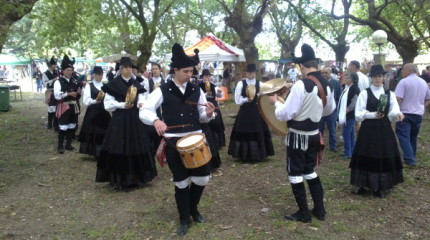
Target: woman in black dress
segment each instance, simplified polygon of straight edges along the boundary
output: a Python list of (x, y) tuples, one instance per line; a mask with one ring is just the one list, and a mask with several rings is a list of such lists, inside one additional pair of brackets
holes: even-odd
[[(392, 128), (390, 120), (402, 121), (404, 117), (400, 110), (394, 93), (384, 89), (383, 84), (383, 79), (385, 72), (381, 65), (374, 65), (371, 69), (370, 74), (372, 81), (372, 86), (361, 92), (357, 100), (355, 111), (356, 121), (362, 121), (350, 164), (351, 172), (350, 183), (358, 188), (354, 192), (358, 194), (363, 194), (366, 188), (373, 191), (374, 195), (381, 198), (385, 197), (385, 192), (397, 184), (403, 182), (403, 168), (396, 137)], [(379, 104), (380, 99), (382, 94), (386, 94), (387, 98), (386, 104)]]

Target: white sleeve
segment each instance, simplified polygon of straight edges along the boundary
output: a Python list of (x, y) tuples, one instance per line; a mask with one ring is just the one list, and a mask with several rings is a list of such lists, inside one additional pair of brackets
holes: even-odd
[(43, 73), (42, 76), (43, 83), (46, 88), (48, 82), (50, 81), (46, 75), (46, 73)]
[(61, 85), (59, 81), (55, 81), (54, 84), (54, 96), (56, 100), (60, 100), (66, 97), (67, 97), (67, 92), (63, 93), (62, 91), (61, 93)]
[(275, 115), (278, 120), (286, 122), (296, 117), (299, 111), (302, 107), (304, 100), (304, 98), (305, 90), (303, 81), (298, 81), (292, 86), (291, 91), (288, 96), (284, 104), (277, 102), (275, 104), (276, 109), (275, 110)]
[(152, 93), (148, 95), (147, 99), (145, 100), (142, 108), (140, 108), (139, 113), (139, 117), (142, 122), (147, 125), (152, 125), (155, 120), (159, 119), (156, 112), (156, 108), (157, 110), (163, 102), (163, 96), (160, 88), (156, 88)]
[(88, 83), (84, 89), (83, 96), (83, 104), (87, 106), (89, 106), (96, 103), (96, 100), (91, 98), (91, 87)]
[(199, 121), (202, 123), (207, 123), (213, 119), (214, 119), (216, 115), (215, 112), (213, 113), (212, 117), (208, 118), (206, 112), (206, 106), (207, 100), (203, 91), (200, 87), (200, 96), (198, 101)]
[(148, 94), (148, 91), (147, 91), (144, 93), (138, 94), (137, 96), (138, 100), (137, 101), (137, 105), (141, 104), (139, 103), (144, 103), (147, 98)]
[(358, 97), (355, 108), (355, 118), (357, 122), (360, 122), (366, 119), (376, 119), (376, 112), (369, 112), (366, 108), (368, 95), (367, 97), (367, 92), (366, 90), (362, 90)]
[(391, 90), (390, 92), (389, 98), (390, 102), (390, 108), (388, 113), (388, 117), (390, 120), (391, 121), (395, 119), (399, 113), (401, 113), (398, 102), (395, 95)]
[(326, 98), (327, 102), (325, 108), (324, 106), (322, 117), (327, 116), (333, 113), (333, 112), (336, 108), (336, 104), (334, 98), (334, 94), (331, 90), (329, 86), (327, 86), (327, 92), (329, 93), (327, 99)]
[(120, 109), (125, 109), (125, 102), (120, 102), (116, 101), (114, 97), (111, 95), (107, 93), (106, 92), (104, 100), (104, 104), (105, 110), (109, 111), (107, 112), (112, 112), (119, 108)]
[(241, 105), (244, 103), (249, 102), (248, 98), (246, 98), (241, 95), (243, 86), (242, 81), (239, 81), (236, 86), (235, 91), (235, 100), (236, 104)]

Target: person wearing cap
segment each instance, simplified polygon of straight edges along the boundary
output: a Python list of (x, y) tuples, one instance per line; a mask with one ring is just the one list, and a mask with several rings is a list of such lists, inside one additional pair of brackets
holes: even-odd
[[(210, 178), (210, 165), (206, 164), (197, 168), (191, 169), (186, 169), (176, 148), (176, 144), (179, 139), (191, 133), (202, 133), (201, 123), (206, 123), (215, 118), (215, 106), (206, 100), (205, 96), (201, 89), (196, 85), (190, 82), (194, 67), (199, 63), (194, 57), (190, 57), (185, 54), (183, 47), (176, 43), (172, 47), (172, 59), (171, 67), (175, 73), (175, 78), (156, 89), (151, 93), (141, 109), (139, 115), (141, 120), (148, 125), (153, 125), (160, 136), (164, 136), (164, 140), (166, 141), (165, 152), (167, 163), (172, 173), (175, 186), (175, 198), (177, 207), (179, 214), (180, 223), (176, 233), (179, 235), (186, 235), (191, 222), (190, 217), (196, 222), (203, 223), (207, 220), (202, 216), (198, 210), (198, 205), (205, 187), (208, 183)], [(156, 111), (161, 105), (162, 109), (162, 119), (158, 117)]]
[[(59, 80), (54, 82), (54, 96), (57, 101), (56, 114), (59, 124), (58, 139), (58, 143), (57, 150), (61, 155), (67, 150), (73, 151), (75, 148), (71, 144), (74, 137), (78, 121), (79, 107), (77, 102), (82, 92), (81, 88), (79, 88), (77, 83), (72, 77), (74, 70), (73, 64), (74, 66), (75, 60), (71, 61), (67, 54), (63, 58), (61, 65), (63, 76), (59, 78)], [(66, 144), (64, 148), (64, 139), (66, 139)]]
[(209, 144), (212, 155), (211, 163), (212, 172), (219, 168), (221, 164), (221, 160), (219, 152), (219, 149), (225, 145), (225, 136), (224, 132), (225, 128), (218, 102), (215, 97), (221, 98), (222, 94), (221, 90), (217, 87), (211, 82), (211, 78), (212, 74), (210, 73), (209, 69), (203, 69), (201, 77), (202, 81), (199, 85), (206, 97), (207, 101), (212, 103), (216, 108), (216, 118), (212, 120), (207, 124), (202, 124), (203, 131), (205, 134)]
[[(372, 81), (372, 85), (364, 91), (361, 92), (357, 100), (355, 111), (356, 120), (362, 122), (358, 135), (350, 164), (351, 172), (350, 183), (357, 188), (353, 192), (357, 194), (364, 194), (366, 189), (371, 190), (376, 196), (381, 198), (385, 196), (385, 192), (397, 184), (403, 182), (402, 164), (398, 146), (394, 132), (391, 126), (391, 121), (402, 121), (404, 117), (400, 110), (399, 105), (393, 92), (384, 89), (383, 83), (385, 72), (382, 65), (373, 65), (370, 70), (370, 74)], [(382, 106), (380, 102), (383, 94), (387, 99), (386, 103)]]
[(48, 70), (43, 73), (42, 76), (43, 83), (44, 83), (46, 87), (45, 96), (45, 102), (47, 103), (48, 107), (48, 118), (47, 129), (51, 129), (54, 125), (54, 127), (58, 132), (58, 120), (55, 116), (57, 101), (53, 93), (54, 83), (58, 78), (58, 73), (56, 69), (57, 67), (57, 60), (52, 56), (49, 62), (49, 66)]
[[(261, 116), (257, 108), (257, 104), (258, 94), (260, 87), (260, 82), (256, 78), (256, 64), (248, 64), (246, 70), (246, 78), (238, 82), (235, 91), (235, 103), (241, 106), (232, 129), (228, 151), (228, 154), (235, 158), (239, 158), (243, 161), (255, 162), (260, 161), (270, 156), (274, 155), (274, 149), (270, 132), (268, 126)], [(254, 84), (255, 88), (255, 96), (247, 96), (247, 87)]]
[[(303, 222), (311, 222), (311, 213), (319, 220), (325, 220), (326, 213), (323, 200), (324, 193), (321, 181), (315, 170), (319, 153), (322, 150), (320, 142), (322, 137), (319, 131), (319, 123), (322, 117), (330, 115), (336, 107), (333, 93), (330, 83), (322, 75), (318, 68), (318, 60), (312, 47), (307, 44), (303, 44), (301, 48), (302, 56), (298, 57), (293, 56), (293, 62), (298, 64), (303, 77), (302, 80), (298, 80), (292, 87), (289, 94), (284, 103), (279, 102), (277, 94), (268, 97), (276, 107), (275, 114), (278, 120), (287, 122), (289, 130), (285, 140), (287, 152), (287, 166), (288, 178), (292, 187), (292, 191), (299, 209), (296, 213), (284, 215), (284, 219)], [(304, 178), (307, 181), (314, 205), (314, 207), (311, 212), (309, 211), (304, 182)]]
[(95, 66), (93, 70), (93, 81), (84, 88), (83, 99), (83, 103), (87, 107), (78, 139), (80, 145), (79, 152), (83, 154), (87, 154), (93, 156), (97, 159), (99, 157), (106, 129), (110, 122), (111, 116), (104, 108), (103, 103), (103, 99), (98, 99), (98, 95), (101, 90), (102, 86), (104, 85), (102, 81), (103, 77), (103, 69), (99, 66)]
[[(141, 186), (145, 183), (150, 182), (157, 174), (154, 159), (150, 151), (149, 142), (149, 138), (144, 125), (139, 119), (139, 110), (138, 105), (144, 102), (146, 90), (139, 82), (132, 78), (132, 63), (130, 57), (123, 57), (120, 61), (120, 75), (101, 88), (105, 93), (104, 107), (107, 111), (112, 113), (112, 118), (107, 128), (103, 144), (97, 164), (96, 182), (108, 182), (122, 192)], [(127, 92), (132, 87), (136, 87), (136, 97), (132, 103), (126, 103)]]

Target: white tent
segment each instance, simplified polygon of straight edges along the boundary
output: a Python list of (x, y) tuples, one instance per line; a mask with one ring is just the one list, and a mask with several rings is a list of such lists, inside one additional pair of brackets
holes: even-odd
[[(237, 48), (226, 43), (212, 35), (208, 35), (200, 40), (200, 41), (189, 47), (184, 50), (187, 55), (192, 56), (194, 55), (194, 49), (199, 49), (199, 57), (200, 61), (221, 62), (246, 62), (245, 57), (242, 49)], [(173, 54), (169, 53), (170, 54), (166, 54), (164, 60), (167, 62), (169, 62)]]

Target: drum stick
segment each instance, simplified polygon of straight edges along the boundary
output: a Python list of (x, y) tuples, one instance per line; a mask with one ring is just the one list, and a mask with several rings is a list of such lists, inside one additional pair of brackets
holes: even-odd
[(189, 126), (192, 124), (182, 124), (180, 125), (168, 126), (167, 129), (171, 129), (183, 127)]
[[(184, 103), (194, 105), (207, 106), (205, 104), (201, 104), (197, 102), (187, 101)], [(215, 109), (219, 110), (220, 108), (216, 106), (215, 105)]]

